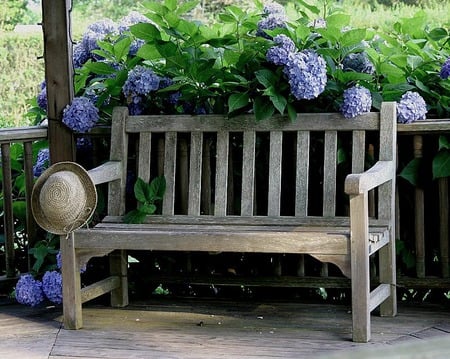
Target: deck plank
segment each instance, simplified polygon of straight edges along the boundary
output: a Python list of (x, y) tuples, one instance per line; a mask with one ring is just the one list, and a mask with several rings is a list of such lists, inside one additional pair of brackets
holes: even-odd
[[(369, 344), (352, 343), (351, 338), (351, 316), (348, 306), (340, 305), (281, 302), (263, 302), (212, 300), (172, 300), (166, 298), (149, 302), (134, 303), (125, 309), (115, 309), (98, 305), (89, 305), (84, 308), (84, 328), (77, 331), (61, 329), (61, 312), (59, 308), (30, 308), (17, 305), (0, 306), (0, 358), (5, 359), (21, 357), (35, 359), (154, 358), (260, 358), (359, 357), (353, 355), (386, 349), (385, 358), (393, 358), (396, 345), (403, 354), (406, 345), (425, 344), (436, 339), (441, 340), (442, 348), (448, 348), (450, 341), (450, 323), (449, 308), (400, 306), (399, 315), (395, 318), (372, 316), (372, 340)], [(433, 358), (438, 358), (437, 349), (433, 347)], [(444, 350), (442, 358), (449, 355)]]

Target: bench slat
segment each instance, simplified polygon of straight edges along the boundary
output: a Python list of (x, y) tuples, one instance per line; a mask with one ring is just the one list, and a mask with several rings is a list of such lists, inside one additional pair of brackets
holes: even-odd
[(165, 191), (162, 209), (162, 213), (168, 215), (174, 215), (175, 191), (175, 180), (176, 162), (177, 140), (177, 132), (167, 132), (165, 138), (164, 166), (164, 174), (166, 182), (166, 191)]
[(364, 171), (365, 153), (365, 131), (354, 131), (352, 135), (352, 173), (361, 173)]
[(189, 189), (188, 212), (189, 215), (200, 215), (201, 191), (202, 165), (203, 133), (196, 132), (191, 134), (190, 162), (189, 169)]
[(281, 194), (282, 154), (283, 133), (280, 131), (274, 131), (270, 133), (270, 147), (269, 170), (268, 207), (268, 216), (280, 216)]
[(310, 131), (299, 131), (297, 134), (296, 163), (296, 194), (295, 211), (295, 215), (305, 217), (308, 213), (308, 204), (309, 172), (309, 161), (310, 139)]
[(323, 190), (323, 216), (334, 216), (336, 207), (336, 176), (337, 154), (337, 131), (325, 131), (324, 148), (324, 167)]
[(226, 216), (227, 206), (227, 199), (228, 177), (229, 141), (229, 132), (223, 131), (219, 131), (217, 134), (217, 142), (216, 165), (216, 173), (215, 196), (215, 207), (214, 211), (215, 215), (222, 216)]
[(151, 146), (152, 142), (151, 137), (151, 133), (145, 132), (140, 134), (139, 143), (139, 150), (138, 171), (138, 175), (144, 182), (149, 183), (151, 176), (150, 170), (151, 160)]
[(242, 183), (241, 206), (241, 215), (246, 216), (252, 216), (254, 212), (255, 174), (255, 157), (256, 135), (255, 131), (246, 131), (243, 135), (243, 152)]

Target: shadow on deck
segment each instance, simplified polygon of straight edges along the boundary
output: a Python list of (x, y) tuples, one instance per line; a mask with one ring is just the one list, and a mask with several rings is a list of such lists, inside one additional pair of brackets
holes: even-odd
[(375, 315), (372, 322), (372, 341), (367, 344), (356, 344), (351, 341), (351, 316), (347, 307), (342, 305), (310, 304), (287, 302), (246, 302), (190, 300), (140, 302), (123, 309), (113, 309), (101, 306), (87, 306), (84, 310), (84, 329), (76, 331), (62, 330), (60, 308), (30, 308), (13, 304), (0, 306), (0, 358), (47, 358), (51, 359), (96, 358), (307, 358), (381, 358), (447, 358), (450, 351), (450, 308), (433, 306), (400, 306), (397, 318), (382, 318)]

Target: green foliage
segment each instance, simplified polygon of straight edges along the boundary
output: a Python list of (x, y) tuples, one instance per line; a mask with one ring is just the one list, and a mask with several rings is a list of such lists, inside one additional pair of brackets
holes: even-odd
[(140, 178), (138, 178), (134, 186), (134, 192), (138, 205), (137, 209), (130, 211), (125, 215), (124, 220), (127, 223), (142, 223), (147, 215), (154, 214), (157, 210), (156, 204), (162, 201), (165, 192), (166, 186), (165, 178), (162, 175), (153, 179), (149, 184)]
[(439, 136), (439, 151), (433, 160), (432, 165), (432, 171), (434, 179), (442, 177), (450, 177), (450, 143), (445, 136)]
[(43, 54), (42, 38), (36, 35), (30, 36), (11, 34), (6, 35), (0, 35), (0, 82), (3, 84), (0, 87), (0, 125), (2, 127), (16, 127), (34, 124), (34, 121), (40, 119), (37, 113), (28, 113), (29, 117), (24, 116), (26, 115), (39, 90), (39, 83), (44, 80), (44, 62), (37, 57)]
[(57, 252), (58, 254), (59, 242), (59, 237), (47, 233), (47, 238), (44, 240), (38, 242), (34, 247), (29, 249), (29, 254), (33, 255), (35, 261), (32, 268), (33, 274), (41, 274), (47, 271), (55, 270), (57, 268), (56, 257)]
[(11, 30), (24, 19), (27, 12), (27, 0), (10, 0), (4, 1), (0, 9), (0, 30)]

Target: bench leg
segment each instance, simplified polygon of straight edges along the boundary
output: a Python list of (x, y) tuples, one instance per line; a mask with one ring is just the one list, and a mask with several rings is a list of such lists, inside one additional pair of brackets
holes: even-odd
[(367, 193), (358, 195), (351, 196), (350, 200), (351, 210), (351, 275), (352, 299), (353, 342), (369, 342), (371, 331), (370, 324), (370, 276), (369, 267), (368, 228), (368, 219), (366, 214), (368, 209)]
[(63, 307), (64, 329), (78, 329), (82, 327), (82, 314), (81, 291), (80, 271), (78, 261), (76, 257), (74, 242), (74, 235), (72, 232), (69, 236), (60, 236), (60, 245), (62, 265), (63, 299)]
[(391, 293), (389, 297), (380, 305), (380, 316), (396, 316), (397, 312), (396, 280), (395, 248), (395, 237), (392, 231), (391, 234), (391, 238), (389, 244), (379, 250), (380, 283), (391, 284)]
[(128, 291), (127, 268), (128, 264), (126, 251), (122, 250), (114, 251), (109, 257), (110, 259), (110, 269), (111, 275), (119, 277), (120, 283), (119, 287), (111, 291), (111, 306), (116, 307), (122, 307), (127, 306), (129, 302), (128, 297)]

